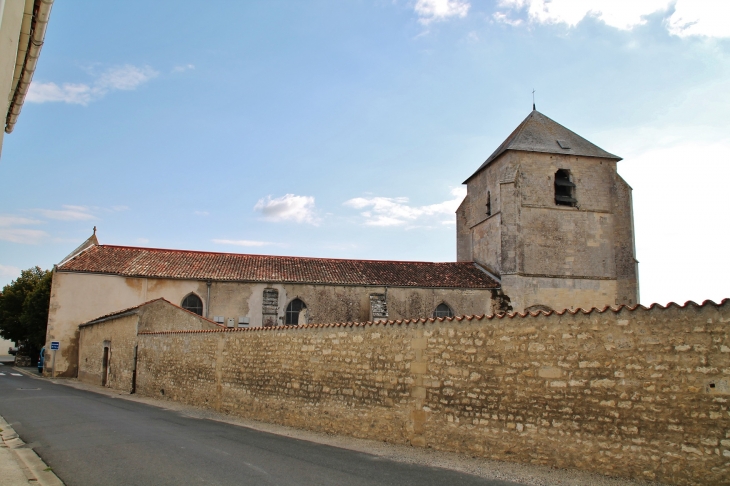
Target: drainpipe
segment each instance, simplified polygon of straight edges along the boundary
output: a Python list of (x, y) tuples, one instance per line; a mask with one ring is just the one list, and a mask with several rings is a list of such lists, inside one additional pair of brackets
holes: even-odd
[(21, 75), (7, 113), (5, 131), (7, 134), (12, 132), (23, 104), (33, 76), (44, 40), (46, 30), (53, 2), (53, 0), (36, 0), (29, 42)]
[(208, 280), (207, 283), (207, 294), (206, 309), (205, 316), (207, 320), (209, 317), (210, 297), (210, 293), (212, 281)]

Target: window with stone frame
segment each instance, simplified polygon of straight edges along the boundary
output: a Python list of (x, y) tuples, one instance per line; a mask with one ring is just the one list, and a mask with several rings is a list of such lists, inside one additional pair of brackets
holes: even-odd
[(440, 303), (436, 308), (433, 313), (433, 318), (450, 317), (454, 317), (454, 313), (452, 309), (445, 303)]
[(201, 316), (203, 315), (203, 304), (202, 300), (198, 296), (193, 293), (186, 296), (183, 300), (181, 306), (182, 308)]
[(302, 315), (302, 311), (306, 311), (307, 308), (305, 303), (299, 298), (294, 298), (288, 305), (286, 309), (285, 318), (285, 325), (300, 325), (306, 324), (306, 318)]

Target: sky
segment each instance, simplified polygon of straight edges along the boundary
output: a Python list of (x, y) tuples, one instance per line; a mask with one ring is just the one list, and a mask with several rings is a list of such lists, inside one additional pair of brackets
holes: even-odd
[(36, 265), (50, 269), (90, 235), (95, 225), (101, 244), (320, 257), (454, 262), (456, 256), (454, 212), (466, 193), (462, 184), (530, 112), (534, 89), (537, 110), (621, 158), (619, 173), (632, 187), (642, 304), (730, 298), (730, 189), (730, 2), (723, 0), (344, 0), (215, 2), (128, 0), (124, 2), (55, 2), (38, 67), (14, 132), (5, 136), (0, 161), (0, 286), (11, 282), (22, 270)]

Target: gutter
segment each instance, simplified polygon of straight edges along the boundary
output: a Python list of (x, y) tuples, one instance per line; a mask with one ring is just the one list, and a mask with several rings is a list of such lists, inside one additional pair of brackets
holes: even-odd
[[(19, 79), (12, 96), (6, 119), (5, 133), (11, 133), (16, 123), (32, 80), (37, 64), (43, 44), (52, 6), (54, 0), (35, 0), (33, 6), (32, 18), (31, 22), (29, 39)], [(19, 46), (19, 55), (21, 51), (26, 46)]]

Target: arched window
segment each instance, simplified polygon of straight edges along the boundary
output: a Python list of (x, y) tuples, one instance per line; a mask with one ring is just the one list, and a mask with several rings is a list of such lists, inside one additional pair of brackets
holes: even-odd
[(303, 315), (300, 323), (300, 316), (302, 311), (306, 310), (306, 306), (304, 302), (300, 299), (296, 298), (289, 303), (286, 309), (286, 313), (285, 322), (286, 325), (293, 325), (306, 324), (304, 317)]
[(434, 318), (447, 317), (453, 317), (454, 314), (451, 308), (445, 303), (441, 303), (435, 308), (433, 315)]
[(203, 305), (202, 301), (198, 296), (193, 293), (189, 294), (183, 299), (181, 307), (200, 316), (204, 315), (203, 314)]
[(555, 203), (558, 205), (575, 206), (577, 202), (575, 198), (575, 188), (576, 186), (571, 180), (569, 171), (565, 169), (559, 169), (555, 174), (555, 179), (554, 183), (555, 191)]

